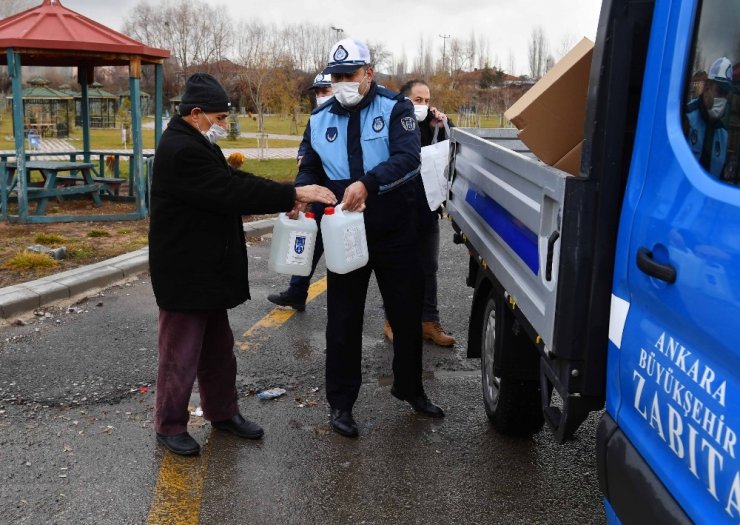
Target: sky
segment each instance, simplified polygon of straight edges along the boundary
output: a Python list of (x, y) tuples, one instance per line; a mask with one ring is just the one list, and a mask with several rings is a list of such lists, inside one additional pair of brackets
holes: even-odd
[[(342, 37), (351, 37), (374, 42), (381, 42), (399, 58), (404, 52), (410, 65), (417, 52), (417, 46), (422, 34), (427, 42), (432, 41), (439, 58), (444, 41), (439, 35), (446, 35), (466, 41), (474, 31), (477, 39), (484, 36), (489, 45), (489, 56), (508, 72), (511, 54), (514, 58), (515, 74), (528, 74), (527, 51), (532, 28), (542, 26), (549, 43), (551, 52), (557, 58), (565, 40), (574, 45), (583, 37), (594, 39), (598, 22), (600, 4), (598, 0), (409, 0), (363, 0), (274, 0), (263, 2), (255, 0), (206, 0), (210, 6), (222, 6), (237, 20), (259, 19), (263, 22), (281, 25), (302, 23), (323, 24), (343, 29)], [(140, 0), (61, 0), (64, 6), (119, 31), (127, 14)], [(147, 0), (154, 5), (158, 0)]]

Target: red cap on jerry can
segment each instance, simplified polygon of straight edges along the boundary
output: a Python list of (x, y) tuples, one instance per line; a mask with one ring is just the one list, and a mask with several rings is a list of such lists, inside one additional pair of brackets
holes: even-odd
[(309, 219), (313, 219), (315, 218), (315, 214), (312, 212), (308, 211), (304, 213), (305, 217)]
[(335, 212), (335, 208), (333, 207), (326, 207), (324, 211), (324, 215), (333, 215)]

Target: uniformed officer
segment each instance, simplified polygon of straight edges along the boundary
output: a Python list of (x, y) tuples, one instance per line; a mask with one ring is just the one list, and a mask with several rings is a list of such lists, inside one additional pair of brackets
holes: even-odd
[(727, 155), (727, 147), (729, 134), (724, 124), (723, 119), (729, 108), (728, 99), (732, 86), (732, 65), (729, 59), (725, 57), (721, 57), (713, 62), (707, 74), (707, 79), (704, 83), (701, 95), (689, 102), (686, 113), (688, 127), (687, 138), (692, 151), (699, 162), (714, 177), (721, 178), (723, 173)]
[(369, 51), (363, 42), (348, 38), (336, 43), (331, 49), (327, 71), (331, 74), (334, 100), (319, 107), (313, 112), (303, 138), (303, 156), (296, 182), (297, 186), (314, 183), (326, 185), (342, 201), (344, 210), (364, 211), (370, 263), (364, 267), (343, 275), (328, 271), (328, 308), (326, 374), (326, 395), (331, 408), (331, 425), (336, 432), (353, 438), (359, 434), (352, 410), (360, 389), (363, 316), (370, 274), (374, 271), (394, 333), (393, 384), (391, 392), (395, 397), (408, 402), (417, 413), (438, 418), (445, 415), (425, 394), (422, 382), (422, 335), (421, 331), (422, 279), (418, 269), (416, 250), (416, 211), (414, 178), (418, 176), (420, 161), (420, 141), (412, 102), (376, 84)]
[[(311, 278), (323, 253), (323, 240), (319, 230), (316, 240), (310, 274), (306, 276), (295, 275), (291, 277), (288, 289), (284, 291), (268, 295), (267, 299), (276, 305), (290, 307), (298, 311), (305, 310)], [(324, 70), (316, 75), (310, 89), (314, 92), (315, 98), (314, 109), (328, 101), (332, 96), (331, 75)], [(323, 214), (323, 206), (312, 206), (316, 219), (319, 224)], [(297, 161), (299, 166), (304, 153), (302, 144), (298, 151)]]

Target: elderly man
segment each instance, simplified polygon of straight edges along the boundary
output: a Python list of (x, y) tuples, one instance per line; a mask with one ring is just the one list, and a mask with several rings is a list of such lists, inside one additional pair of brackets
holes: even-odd
[(342, 275), (328, 271), (328, 321), (326, 333), (326, 395), (331, 408), (331, 425), (336, 432), (349, 437), (357, 437), (358, 429), (352, 413), (361, 385), (361, 358), (364, 309), (370, 275), (374, 272), (394, 331), (393, 385), (391, 392), (395, 397), (408, 402), (417, 413), (433, 417), (444, 417), (443, 411), (426, 397), (422, 382), (422, 340), (421, 327), (422, 281), (417, 267), (416, 244), (417, 240), (414, 178), (418, 176), (420, 160), (420, 145), (413, 105), (402, 97), (376, 84), (367, 46), (363, 42), (347, 38), (332, 46), (326, 71), (331, 74), (334, 99), (314, 110), (305, 132), (302, 147), (304, 153), (296, 182), (297, 186), (319, 183), (329, 187), (342, 202), (345, 210), (364, 211), (369, 257), (367, 266)]
[(149, 237), (151, 282), (159, 309), (159, 360), (154, 424), (158, 441), (171, 451), (181, 455), (197, 454), (201, 446), (187, 433), (188, 403), (194, 381), (197, 376), (204, 416), (216, 428), (250, 439), (260, 438), (264, 431), (256, 424), (246, 420), (239, 413), (236, 386), (236, 361), (233, 351), (233, 337), (226, 311), (249, 299), (248, 262), (241, 215), (288, 211), (299, 205), (314, 201), (331, 204), (337, 201), (328, 189), (315, 185), (294, 188), (236, 170), (229, 166), (216, 142), (227, 134), (225, 127), (230, 104), (228, 95), (216, 79), (207, 74), (197, 73), (188, 78), (179, 113), (169, 123), (155, 154), (151, 195), (151, 216)]

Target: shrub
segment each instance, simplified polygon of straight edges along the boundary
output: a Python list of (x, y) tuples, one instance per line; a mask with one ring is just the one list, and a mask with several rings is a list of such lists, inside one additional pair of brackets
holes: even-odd
[(41, 253), (31, 252), (25, 250), (18, 253), (6, 261), (4, 267), (13, 270), (33, 270), (52, 267), (59, 263), (49, 255)]
[(83, 247), (72, 248), (68, 250), (68, 256), (73, 259), (80, 259), (94, 257), (97, 253), (94, 247), (83, 246)]
[(96, 237), (109, 237), (110, 233), (105, 230), (104, 230), (92, 229), (94, 230), (90, 230), (87, 234), (87, 237), (95, 238)]
[(38, 244), (47, 245), (57, 245), (66, 242), (66, 238), (62, 235), (47, 233), (39, 233), (34, 236), (33, 241)]

